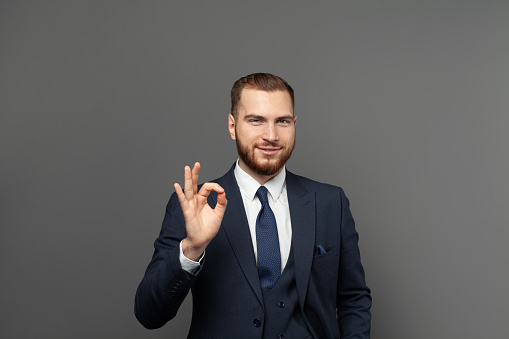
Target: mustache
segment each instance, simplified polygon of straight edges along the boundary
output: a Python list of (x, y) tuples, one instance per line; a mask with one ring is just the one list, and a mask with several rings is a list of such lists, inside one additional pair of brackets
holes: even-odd
[(285, 146), (285, 144), (278, 141), (270, 142), (272, 141), (264, 141), (266, 142), (259, 143), (254, 146), (257, 147), (281, 147)]

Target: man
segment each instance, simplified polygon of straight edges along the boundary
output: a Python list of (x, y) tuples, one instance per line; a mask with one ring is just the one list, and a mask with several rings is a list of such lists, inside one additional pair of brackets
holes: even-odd
[(285, 80), (271, 74), (257, 73), (238, 79), (231, 91), (232, 106), (228, 126), (231, 138), (236, 141), (239, 158), (227, 174), (213, 182), (197, 186), (200, 164), (196, 163), (192, 170), (186, 166), (184, 191), (178, 183), (168, 204), (160, 235), (155, 243), (155, 252), (136, 294), (135, 315), (146, 328), (159, 328), (173, 317), (191, 288), (193, 296), (193, 312), (189, 338), (369, 338), (371, 297), (365, 282), (358, 246), (358, 237), (347, 199), (341, 188), (316, 182), (287, 171), (284, 165), (291, 155), (295, 142), (294, 92)]

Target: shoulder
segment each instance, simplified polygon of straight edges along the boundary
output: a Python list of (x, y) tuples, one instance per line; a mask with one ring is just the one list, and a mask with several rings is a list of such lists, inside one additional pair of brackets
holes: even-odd
[(313, 191), (322, 193), (335, 194), (333, 195), (343, 196), (344, 192), (341, 187), (321, 182), (302, 176), (295, 174), (291, 172), (287, 171), (287, 185), (298, 184), (302, 185), (306, 189), (309, 191)]

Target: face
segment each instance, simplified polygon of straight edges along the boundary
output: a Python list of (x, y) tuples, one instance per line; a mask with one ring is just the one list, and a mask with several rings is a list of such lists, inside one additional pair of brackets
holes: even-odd
[(245, 171), (259, 181), (264, 183), (279, 172), (291, 155), (295, 142), (295, 134), (296, 118), (293, 113), (292, 101), (289, 94), (284, 91), (269, 92), (252, 89), (243, 89), (241, 96), (237, 120), (230, 113), (229, 120), (229, 130), (232, 139), (236, 141), (239, 158), (239, 166)]

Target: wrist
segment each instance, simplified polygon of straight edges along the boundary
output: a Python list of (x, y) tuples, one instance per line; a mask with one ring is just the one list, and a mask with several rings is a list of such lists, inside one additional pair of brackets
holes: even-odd
[(204, 252), (206, 247), (206, 245), (199, 246), (193, 245), (191, 241), (187, 238), (184, 238), (181, 243), (182, 247), (182, 251), (185, 257), (189, 259), (194, 261), (198, 261), (201, 256)]

